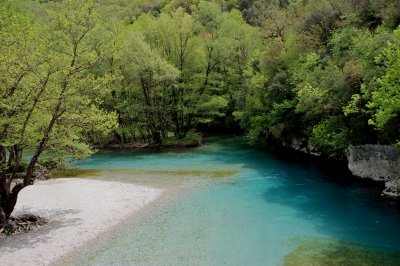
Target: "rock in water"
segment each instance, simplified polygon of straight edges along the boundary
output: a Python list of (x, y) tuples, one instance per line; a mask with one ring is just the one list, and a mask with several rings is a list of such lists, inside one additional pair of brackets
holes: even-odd
[(383, 192), (382, 191), (382, 196), (392, 198), (400, 198), (400, 180), (398, 179), (393, 179), (395, 180), (390, 180), (385, 183), (385, 188)]
[(385, 189), (382, 193), (382, 196), (396, 199), (400, 198), (400, 150), (394, 145), (363, 145), (359, 146), (349, 146), (347, 152), (348, 166), (353, 175), (364, 178), (369, 178), (378, 181), (385, 181)]
[(348, 166), (353, 175), (365, 178), (369, 178), (374, 180), (381, 181), (393, 180), (399, 176), (400, 172), (400, 152), (395, 145), (368, 145), (354, 146), (350, 145), (347, 152)]

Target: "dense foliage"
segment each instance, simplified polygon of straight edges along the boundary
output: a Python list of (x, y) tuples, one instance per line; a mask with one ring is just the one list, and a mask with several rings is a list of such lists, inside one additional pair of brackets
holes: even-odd
[[(6, 203), (34, 178), (33, 170), (39, 158), (50, 157), (54, 161), (64, 158), (79, 158), (90, 154), (92, 145), (112, 142), (164, 144), (171, 141), (196, 140), (200, 133), (212, 130), (237, 132), (241, 128), (253, 140), (261, 136), (276, 140), (284, 144), (335, 157), (343, 157), (348, 144), (377, 143), (395, 143), (399, 139), (400, 85), (400, 1), (340, 0), (219, 0), (215, 1), (181, 0), (66, 0), (50, 1), (18, 0), (14, 1), (0, 0), (0, 196), (1, 208), (7, 209)], [(26, 171), (24, 182), (18, 186), (12, 186), (12, 181), (22, 169)], [(22, 167), (22, 159), (28, 153), (30, 158), (27, 168)]]
[(397, 41), (400, 3), (390, 1), (365, 1), (361, 0), (327, 1), (257, 1), (253, 3), (250, 21), (259, 27), (266, 41), (265, 47), (259, 58), (259, 68), (255, 71), (264, 77), (264, 83), (259, 86), (252, 86), (246, 98), (246, 104), (242, 110), (238, 109), (237, 115), (243, 126), (249, 130), (251, 136), (268, 135), (288, 145), (319, 152), (329, 156), (342, 157), (348, 144), (377, 143), (394, 143), (399, 136), (399, 121), (397, 117), (400, 106), (398, 100), (399, 90), (394, 77), (398, 77), (397, 60), (399, 45)]
[[(399, 135), (398, 110), (398, 91), (396, 83), (397, 60), (399, 43), (397, 29), (400, 19), (400, 4), (392, 1), (344, 0), (305, 1), (285, 0), (252, 1), (248, 0), (192, 1), (140, 0), (135, 1), (121, 0), (117, 1), (97, 0), (96, 4), (103, 22), (101, 29), (109, 35), (102, 40), (109, 46), (97, 71), (111, 73), (115, 76), (109, 93), (103, 93), (102, 106), (108, 111), (117, 113), (119, 125), (107, 138), (92, 133), (90, 140), (97, 143), (112, 142), (150, 142), (158, 144), (194, 136), (195, 132), (213, 129), (228, 131), (237, 130), (239, 125), (253, 139), (262, 136), (267, 136), (289, 145), (295, 145), (333, 156), (342, 156), (348, 144), (375, 143), (395, 143)], [(37, 1), (19, 0), (16, 9), (39, 24), (48, 19), (47, 11), (66, 1)]]

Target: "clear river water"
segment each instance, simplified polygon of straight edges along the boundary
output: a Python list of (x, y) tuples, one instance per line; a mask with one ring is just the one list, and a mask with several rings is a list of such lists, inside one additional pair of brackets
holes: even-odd
[(124, 223), (112, 232), (101, 237), (63, 263), (71, 265), (400, 265), (400, 209), (397, 203), (380, 198), (381, 185), (351, 177), (343, 164), (310, 159), (285, 151), (269, 150), (262, 144), (251, 146), (241, 137), (209, 138), (205, 145), (197, 148), (172, 150), (102, 150), (85, 160), (75, 163), (76, 168), (104, 170), (108, 178), (156, 186), (166, 187), (171, 196), (157, 203), (144, 214)]

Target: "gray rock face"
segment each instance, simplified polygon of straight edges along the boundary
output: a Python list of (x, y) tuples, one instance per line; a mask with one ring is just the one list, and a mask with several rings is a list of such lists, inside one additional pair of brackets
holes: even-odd
[(368, 178), (379, 181), (388, 181), (400, 177), (400, 152), (395, 145), (371, 145), (353, 146), (349, 145), (347, 153), (348, 161), (348, 166), (350, 170), (354, 175), (365, 178)]
[(299, 140), (299, 139), (294, 138), (287, 142), (282, 142), (282, 146), (287, 147), (293, 149), (297, 151), (304, 152), (304, 153), (316, 156), (320, 156), (321, 154), (315, 146), (309, 141), (307, 142)]
[(361, 146), (349, 146), (347, 151), (348, 163), (349, 168), (354, 175), (365, 178), (368, 178), (379, 181), (385, 181), (385, 188), (381, 195), (385, 197), (399, 199), (400, 197), (400, 150), (394, 145), (363, 145)]

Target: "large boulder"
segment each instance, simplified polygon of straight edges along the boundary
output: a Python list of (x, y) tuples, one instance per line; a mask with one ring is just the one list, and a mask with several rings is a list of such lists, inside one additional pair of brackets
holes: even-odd
[(362, 145), (360, 146), (349, 146), (347, 151), (348, 165), (351, 172), (356, 176), (364, 178), (369, 178), (378, 181), (385, 181), (385, 188), (381, 195), (389, 198), (400, 199), (400, 150), (394, 145)]
[(353, 174), (354, 175), (359, 177), (368, 178), (379, 181), (387, 181), (397, 179), (400, 175), (400, 150), (394, 145), (368, 145), (354, 146), (350, 145), (347, 151), (348, 167)]

